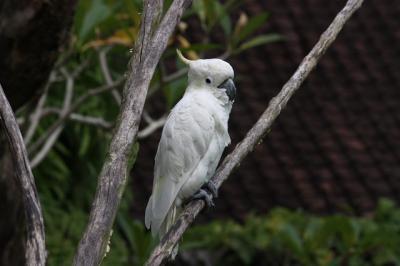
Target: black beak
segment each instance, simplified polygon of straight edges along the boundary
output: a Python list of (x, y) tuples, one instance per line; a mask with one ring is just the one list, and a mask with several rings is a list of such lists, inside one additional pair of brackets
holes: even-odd
[(236, 88), (234, 83), (232, 79), (228, 79), (223, 82), (223, 83), (218, 86), (218, 88), (225, 89), (226, 91), (227, 96), (228, 96), (230, 101), (233, 101), (235, 99), (236, 93)]

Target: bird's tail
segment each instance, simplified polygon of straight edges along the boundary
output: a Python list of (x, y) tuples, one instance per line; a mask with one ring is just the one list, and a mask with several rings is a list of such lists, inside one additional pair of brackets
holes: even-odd
[[(174, 204), (173, 203), (165, 219), (160, 228), (159, 235), (159, 237), (160, 241), (172, 226), (178, 218), (181, 211), (181, 207), (179, 207)], [(179, 244), (177, 243), (174, 248), (171, 255), (171, 259), (174, 260), (178, 252), (178, 250)]]

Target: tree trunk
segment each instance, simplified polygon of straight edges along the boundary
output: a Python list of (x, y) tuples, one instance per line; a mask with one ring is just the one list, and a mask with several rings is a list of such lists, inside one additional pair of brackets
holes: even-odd
[(8, 146), (5, 142), (3, 136), (0, 136), (0, 141), (2, 144), (0, 147), (0, 208), (1, 217), (0, 222), (0, 265), (25, 265), (25, 262), (23, 253), (25, 240), (24, 239), (24, 223), (25, 225), (24, 214), (21, 199), (21, 195), (14, 178), (13, 167)]
[[(64, 44), (68, 42), (68, 38), (75, 11), (76, 0), (3, 0), (0, 3), (0, 80), (4, 87), (8, 100), (15, 111), (28, 102), (40, 95), (41, 89), (47, 80), (50, 72)], [(0, 211), (1, 215), (0, 224), (0, 265), (25, 265), (23, 253), (25, 240), (24, 216), (20, 191), (15, 181), (10, 153), (0, 131)]]

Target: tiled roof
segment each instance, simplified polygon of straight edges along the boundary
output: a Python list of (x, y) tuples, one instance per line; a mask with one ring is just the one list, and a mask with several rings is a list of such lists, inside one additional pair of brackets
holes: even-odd
[[(400, 202), (400, 6), (396, 0), (368, 0), (344, 28), (337, 39), (299, 91), (291, 100), (263, 142), (245, 160), (238, 169), (223, 186), (215, 209), (205, 216), (242, 218), (249, 212), (262, 213), (275, 206), (305, 209), (312, 212), (327, 213), (338, 211), (365, 214), (373, 209), (378, 198), (388, 197)], [(277, 32), (285, 37), (285, 41), (266, 45), (250, 50), (231, 60), (238, 77), (238, 96), (231, 115), (230, 128), (233, 146), (242, 139), (266, 107), (269, 101), (280, 89), (346, 1), (305, 0), (301, 1), (279, 0), (246, 1), (245, 8), (250, 15), (266, 10), (272, 15), (262, 32)], [(153, 161), (160, 134), (159, 132), (142, 142), (138, 161), (132, 174), (135, 197), (133, 210), (136, 216), (143, 217), (144, 209), (151, 190)], [(162, 104), (155, 99), (151, 106), (160, 111)]]

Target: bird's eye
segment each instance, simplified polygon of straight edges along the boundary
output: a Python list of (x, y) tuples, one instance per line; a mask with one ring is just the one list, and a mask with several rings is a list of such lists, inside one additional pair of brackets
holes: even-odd
[(211, 79), (210, 78), (206, 78), (206, 80), (205, 80), (207, 84), (210, 84), (211, 83)]

